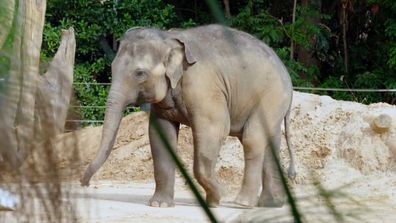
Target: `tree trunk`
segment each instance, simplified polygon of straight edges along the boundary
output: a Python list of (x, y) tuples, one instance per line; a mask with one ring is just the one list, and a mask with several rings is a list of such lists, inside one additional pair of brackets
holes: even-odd
[[(294, 0), (293, 3), (292, 19), (292, 24), (294, 24), (295, 23), (296, 15), (297, 0)], [(294, 42), (292, 38), (291, 39), (290, 54), (290, 60), (293, 60), (294, 58)]]
[(38, 75), (38, 71), (43, 28), (46, 2), (45, 1), (19, 0), (17, 4), (11, 5), (9, 1), (7, 8), (13, 8), (17, 13), (15, 24), (15, 29), (12, 52), (9, 56), (10, 68), (5, 85), (1, 94), (1, 98), (2, 118), (0, 119), (1, 129), (5, 134), (1, 139), (2, 146), (2, 153), (10, 160), (13, 165), (20, 165), (21, 161), (28, 151), (30, 141), (33, 137), (34, 121), (34, 100), (36, 81)]
[(230, 6), (229, 1), (230, 0), (223, 0), (224, 5), (225, 7), (225, 11), (224, 9), (225, 13), (225, 17), (229, 19), (230, 18), (231, 18)]
[[(0, 33), (0, 54), (2, 61), (7, 61), (0, 71), (5, 72), (0, 74), (0, 129), (0, 153), (13, 168), (18, 168), (31, 152), (38, 140), (50, 132), (52, 136), (63, 131), (71, 93), (75, 49), (74, 30), (66, 31), (63, 36), (61, 45), (46, 75), (41, 77), (39, 73), (40, 52), (44, 23), (46, 0), (19, 0), (17, 1), (6, 1), (5, 7), (8, 13), (14, 15), (11, 22), (0, 25), (6, 31)], [(8, 37), (12, 43), (11, 48), (3, 44)], [(44, 133), (44, 126), (49, 130)]]
[(23, 159), (29, 153), (29, 149), (32, 145), (30, 144), (34, 136), (34, 116), (35, 98), (37, 82), (39, 75), (40, 54), (40, 50), (42, 42), (42, 36), (44, 24), (44, 20), (46, 5), (46, 1), (25, 0), (27, 1), (20, 1), (20, 15), (24, 13), (25, 17), (22, 26), (16, 28), (21, 28), (21, 50), (19, 51), (20, 59), (15, 62), (21, 63), (21, 67), (19, 75), (22, 79), (21, 88), (21, 94), (19, 98), (17, 114), (15, 121), (16, 132), (18, 140), (18, 152)]
[(35, 110), (36, 112), (36, 137), (42, 138), (36, 140), (41, 141), (49, 130), (53, 136), (64, 132), (67, 114), (72, 93), (73, 72), (75, 49), (75, 40), (73, 27), (68, 30), (62, 30), (62, 36), (61, 43), (50, 65), (48, 70), (44, 76), (39, 76), (39, 78), (36, 97), (37, 97)]
[(340, 23), (342, 27), (342, 36), (343, 42), (344, 60), (344, 67), (345, 73), (348, 73), (348, 44), (347, 40), (348, 24), (348, 8), (350, 3), (351, 5), (350, 1), (346, 0), (342, 0), (341, 3)]
[[(314, 56), (314, 51), (309, 49), (307, 49), (301, 46), (296, 46), (297, 60), (301, 63), (306, 67), (308, 68), (314, 66), (320, 67), (320, 61), (316, 58)], [(305, 7), (312, 7), (316, 8), (320, 11), (321, 5), (321, 0), (302, 0), (301, 5)], [(320, 22), (320, 18), (313, 18), (309, 16), (305, 17), (305, 22), (312, 24), (319, 24)], [(300, 74), (301, 78), (306, 80), (309, 78), (307, 74), (303, 73), (304, 74)], [(312, 46), (313, 45), (315, 44), (315, 38), (311, 38), (310, 42)]]

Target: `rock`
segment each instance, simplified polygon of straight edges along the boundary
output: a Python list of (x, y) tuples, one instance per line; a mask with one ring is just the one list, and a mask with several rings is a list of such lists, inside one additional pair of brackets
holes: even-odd
[(18, 204), (18, 200), (16, 196), (9, 192), (0, 188), (0, 211), (11, 211), (16, 210)]
[(389, 115), (385, 114), (382, 114), (374, 118), (371, 124), (371, 127), (373, 131), (379, 134), (385, 133), (385, 132), (389, 131), (389, 130), (392, 125), (392, 119)]

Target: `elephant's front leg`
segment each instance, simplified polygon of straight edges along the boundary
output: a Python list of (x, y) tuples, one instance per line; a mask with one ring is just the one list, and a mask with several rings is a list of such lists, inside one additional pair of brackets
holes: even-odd
[(179, 128), (179, 123), (175, 123), (167, 120), (156, 117), (153, 110), (150, 115), (149, 134), (150, 143), (154, 166), (154, 174), (156, 185), (155, 193), (149, 202), (149, 205), (155, 207), (169, 207), (174, 206), (174, 195), (175, 173), (175, 165), (168, 151), (167, 151), (163, 142), (159, 136), (157, 131), (153, 125), (154, 118), (160, 126), (173, 149), (177, 149), (177, 140)]

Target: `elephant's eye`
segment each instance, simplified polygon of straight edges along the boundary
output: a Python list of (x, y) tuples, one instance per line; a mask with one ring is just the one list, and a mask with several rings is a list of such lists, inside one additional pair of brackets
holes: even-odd
[(142, 69), (137, 69), (134, 74), (135, 78), (140, 81), (142, 81), (146, 80), (148, 76), (148, 72), (146, 70)]

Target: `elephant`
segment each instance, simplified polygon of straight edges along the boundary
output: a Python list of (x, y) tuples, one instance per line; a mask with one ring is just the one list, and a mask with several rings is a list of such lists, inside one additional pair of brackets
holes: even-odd
[(263, 42), (247, 33), (221, 25), (214, 24), (187, 29), (163, 30), (152, 28), (134, 28), (127, 31), (122, 38), (117, 54), (112, 63), (112, 81), (107, 103), (100, 148), (94, 160), (90, 163), (81, 180), (82, 186), (88, 186), (91, 178), (110, 155), (124, 110), (127, 105), (139, 106), (143, 103), (150, 103), (149, 138), (154, 167), (155, 191), (149, 202), (150, 207), (174, 207), (175, 164), (165, 148), (158, 133), (153, 125), (154, 121), (163, 129), (166, 138), (174, 149), (176, 148), (180, 124), (192, 127), (194, 149), (193, 174), (206, 193), (206, 202), (213, 207), (218, 207), (221, 196), (221, 187), (215, 176), (215, 167), (221, 145), (226, 136), (236, 136), (243, 146), (245, 164), (243, 180), (240, 191), (235, 200), (237, 204), (249, 207), (259, 206), (266, 207), (279, 207), (283, 205), (286, 197), (279, 172), (273, 157), (279, 156), (282, 122), (284, 122), (286, 139), (290, 156), (288, 173), (290, 177), (295, 176), (294, 153), (291, 147), (289, 132), (289, 117), (292, 99), (292, 82), (287, 70), (275, 52)]

